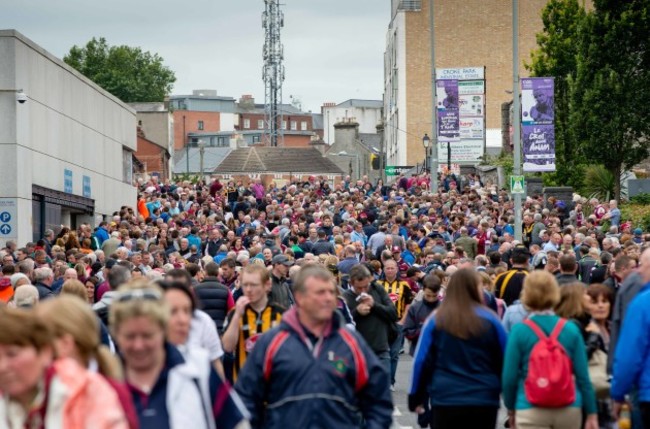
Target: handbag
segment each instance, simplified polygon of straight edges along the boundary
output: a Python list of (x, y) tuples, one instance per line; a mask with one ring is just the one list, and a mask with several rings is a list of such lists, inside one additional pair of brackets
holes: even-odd
[(609, 397), (610, 389), (610, 382), (607, 373), (607, 362), (608, 356), (603, 350), (599, 349), (593, 353), (591, 358), (588, 363), (588, 370), (590, 379), (594, 390), (598, 399), (605, 399)]

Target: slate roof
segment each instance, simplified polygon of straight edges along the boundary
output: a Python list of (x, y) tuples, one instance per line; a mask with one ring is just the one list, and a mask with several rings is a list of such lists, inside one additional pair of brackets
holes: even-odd
[(368, 108), (372, 108), (379, 109), (383, 108), (383, 100), (366, 100), (354, 99), (350, 99), (337, 105), (337, 107), (349, 107)]
[(228, 174), (265, 172), (274, 173), (305, 173), (339, 175), (344, 174), (342, 170), (328, 158), (322, 156), (319, 150), (312, 148), (253, 147), (233, 149), (213, 173)]
[(380, 149), (381, 141), (381, 135), (374, 133), (359, 133), (359, 142), (369, 150), (374, 152), (379, 153)]
[[(204, 154), (204, 173), (210, 173), (222, 163), (232, 150), (230, 147), (206, 147)], [(174, 156), (174, 174), (182, 174), (187, 172), (187, 156), (186, 149), (176, 150)], [(190, 174), (200, 173), (200, 152), (198, 147), (189, 147), (189, 169)]]
[(318, 113), (312, 113), (312, 126), (313, 130), (323, 130), (324, 128), (324, 119), (322, 114)]

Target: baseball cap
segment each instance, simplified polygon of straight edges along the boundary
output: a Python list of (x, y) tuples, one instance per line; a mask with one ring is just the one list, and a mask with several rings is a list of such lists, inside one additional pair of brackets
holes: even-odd
[(288, 258), (286, 255), (280, 254), (281, 255), (277, 255), (272, 258), (272, 263), (273, 265), (278, 264), (282, 264), (286, 266), (292, 266), (294, 263), (294, 261)]
[(636, 228), (636, 230), (635, 228), (633, 232), (634, 234), (634, 235), (638, 236), (642, 235), (643, 232), (641, 228)]

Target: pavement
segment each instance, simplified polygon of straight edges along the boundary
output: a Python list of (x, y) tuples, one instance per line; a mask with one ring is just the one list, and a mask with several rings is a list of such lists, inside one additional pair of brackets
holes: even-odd
[[(419, 428), (416, 415), (408, 410), (407, 397), (410, 380), (413, 364), (413, 358), (407, 353), (400, 355), (400, 361), (397, 368), (395, 391), (393, 394), (394, 407), (393, 418), (393, 425), (390, 429), (415, 429)], [(507, 415), (505, 408), (501, 407), (497, 421), (496, 429), (502, 429)], [(405, 347), (408, 351), (408, 342)]]

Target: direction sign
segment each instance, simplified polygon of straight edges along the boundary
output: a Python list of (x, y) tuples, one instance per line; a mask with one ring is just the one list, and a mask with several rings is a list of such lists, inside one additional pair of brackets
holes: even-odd
[(18, 230), (16, 221), (17, 219), (17, 198), (0, 198), (0, 246), (3, 246), (5, 241), (11, 239), (17, 239), (17, 230)]
[(386, 166), (385, 169), (386, 176), (397, 176), (402, 173), (405, 173), (409, 171), (414, 167), (412, 166)]
[(510, 177), (510, 181), (511, 193), (514, 194), (525, 194), (525, 177), (523, 176), (514, 176), (514, 175)]

